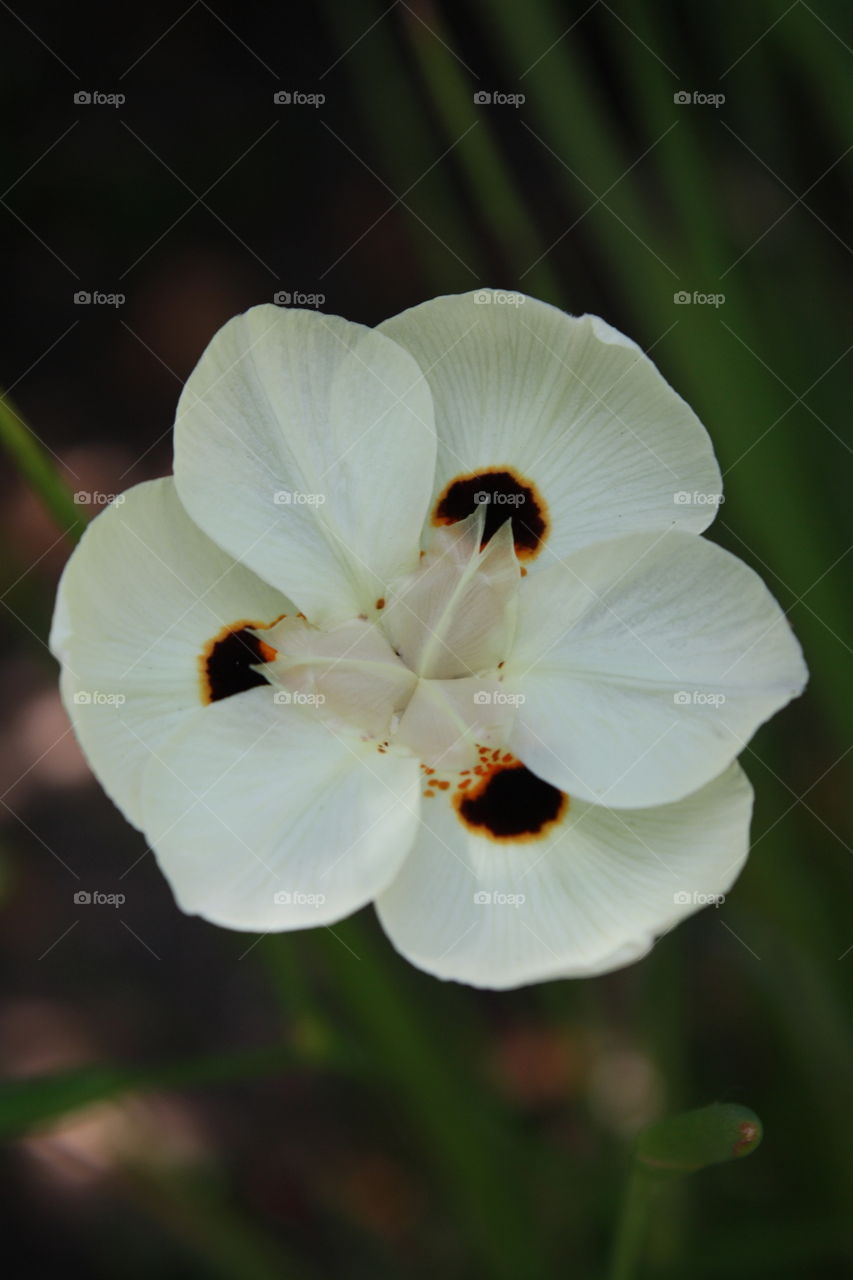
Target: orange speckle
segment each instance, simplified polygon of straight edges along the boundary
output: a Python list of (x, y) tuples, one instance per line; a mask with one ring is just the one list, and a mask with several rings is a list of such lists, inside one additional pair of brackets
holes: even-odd
[(264, 663), (273, 662), (277, 656), (278, 651), (271, 646), (261, 641), (259, 643), (258, 652)]
[(442, 790), (446, 790), (449, 789), (450, 783), (446, 780), (436, 780), (431, 784)]
[(375, 605), (376, 610), (382, 610), (385, 606), (385, 597), (381, 597), (376, 600)]

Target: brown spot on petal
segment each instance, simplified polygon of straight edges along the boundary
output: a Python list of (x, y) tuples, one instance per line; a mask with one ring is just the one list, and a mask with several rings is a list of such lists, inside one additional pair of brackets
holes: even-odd
[(254, 630), (267, 629), (280, 619), (270, 623), (242, 620), (225, 626), (207, 645), (199, 658), (202, 702), (208, 704), (268, 683), (264, 675), (253, 668), (275, 659), (277, 651), (254, 634)]
[(480, 505), (485, 505), (486, 511), (483, 545), (487, 543), (507, 519), (511, 519), (516, 554), (520, 560), (531, 560), (540, 552), (549, 528), (547, 505), (533, 482), (521, 476), (511, 467), (495, 466), (457, 477), (448, 484), (436, 503), (433, 516), (433, 525), (451, 525), (467, 517)]
[(460, 784), (454, 796), (454, 804), (461, 821), (474, 833), (499, 842), (525, 842), (542, 837), (551, 827), (565, 816), (569, 806), (568, 795), (539, 778), (514, 757), (504, 756), (503, 760), (476, 768), (477, 779), (473, 789), (467, 790), (468, 780)]

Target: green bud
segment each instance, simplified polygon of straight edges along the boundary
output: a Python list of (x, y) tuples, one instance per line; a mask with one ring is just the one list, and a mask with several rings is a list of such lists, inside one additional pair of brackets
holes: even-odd
[(660, 1174), (684, 1174), (749, 1155), (760, 1143), (762, 1136), (761, 1121), (750, 1109), (734, 1104), (716, 1103), (667, 1118), (645, 1129), (637, 1138), (636, 1159), (639, 1166)]

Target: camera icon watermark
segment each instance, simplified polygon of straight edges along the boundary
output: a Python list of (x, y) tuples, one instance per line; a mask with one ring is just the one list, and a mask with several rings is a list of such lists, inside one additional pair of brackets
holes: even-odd
[(721, 493), (693, 491), (674, 491), (673, 496), (674, 505), (685, 505), (718, 506), (725, 501), (725, 496)]
[(96, 490), (94, 491), (74, 491), (73, 500), (75, 504), (82, 505), (105, 506), (111, 504), (117, 506), (123, 505), (127, 496), (123, 493), (116, 494), (106, 493)]
[(678, 905), (689, 905), (704, 906), (713, 905), (719, 908), (725, 901), (725, 895), (699, 892), (678, 891), (673, 894), (673, 904)]
[(309, 106), (317, 108), (323, 105), (326, 101), (326, 94), (318, 92), (308, 93), (298, 90), (280, 90), (273, 93), (273, 101), (275, 105), (286, 105)]
[(490, 705), (519, 706), (525, 703), (526, 698), (525, 694), (501, 690), (492, 691), (488, 690), (478, 690), (473, 693), (473, 701), (475, 705)]
[(114, 306), (119, 307), (126, 302), (126, 295), (119, 293), (108, 293), (100, 291), (89, 292), (91, 291), (80, 290), (75, 292), (73, 296), (74, 305)]
[(96, 90), (92, 91), (78, 90), (73, 95), (74, 105), (105, 105), (117, 108), (123, 105), (126, 101), (126, 96), (122, 93), (106, 93)]
[(273, 694), (273, 702), (277, 705), (314, 706), (321, 706), (327, 701), (324, 693), (295, 691), (280, 689)]
[(526, 102), (526, 95), (522, 93), (508, 93), (501, 91), (490, 91), (480, 90), (473, 93), (473, 105), (504, 105), (518, 108)]
[(673, 298), (674, 305), (683, 305), (712, 306), (716, 309), (725, 304), (726, 298), (725, 294), (719, 293), (706, 293), (696, 290), (691, 292), (686, 290), (679, 290), (674, 293)]
[(710, 105), (717, 109), (725, 103), (727, 97), (722, 93), (707, 93), (700, 91), (683, 91), (673, 93), (673, 101), (675, 105)]
[(297, 290), (293, 291), (279, 290), (273, 296), (273, 301), (275, 305), (284, 307), (289, 306), (300, 308), (320, 308), (325, 304), (326, 296), (321, 293), (308, 293)]
[(526, 895), (522, 893), (506, 893), (498, 891), (490, 891), (480, 890), (473, 894), (474, 905), (507, 906), (519, 907), (526, 902)]
[(707, 692), (700, 690), (680, 690), (673, 695), (673, 701), (676, 706), (709, 706), (716, 709), (725, 704), (727, 695), (721, 693)]
[(73, 896), (74, 905), (105, 905), (117, 908), (123, 905), (126, 901), (126, 895), (122, 893), (106, 893), (99, 891), (93, 891), (77, 890)]
[(282, 490), (274, 492), (273, 499), (274, 505), (313, 506), (320, 506), (326, 502), (326, 495), (322, 493), (307, 493), (299, 491), (292, 491)]
[(525, 493), (497, 491), (479, 491), (474, 494), (474, 504), (479, 505), (489, 504), (519, 506), (527, 501)]
[(474, 303), (478, 305), (504, 305), (519, 306), (524, 304), (526, 295), (516, 291), (506, 291), (490, 289), (481, 289), (474, 292), (473, 297)]
[(126, 703), (126, 696), (120, 693), (108, 693), (99, 691), (79, 690), (73, 694), (72, 702), (76, 705), (86, 705), (120, 707)]

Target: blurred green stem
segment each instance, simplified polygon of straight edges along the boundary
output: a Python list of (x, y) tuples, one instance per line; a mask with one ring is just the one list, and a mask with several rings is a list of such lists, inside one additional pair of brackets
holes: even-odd
[(76, 540), (81, 536), (85, 526), (82, 508), (75, 503), (55, 464), (48, 456), (48, 452), (11, 403), (6, 395), (0, 392), (0, 443), (7, 450), (27, 481), (39, 496), (58, 526), (70, 537)]
[(659, 1187), (659, 1181), (643, 1167), (634, 1156), (626, 1186), (615, 1236), (607, 1280), (632, 1280), (636, 1273), (645, 1237), (650, 1205)]
[(520, 1150), (522, 1144), (495, 1099), (454, 1060), (454, 1049), (447, 1025), (435, 1026), (412, 978), (362, 917), (354, 917), (312, 937), (311, 941), (322, 948), (320, 958), (336, 999), (340, 1000), (354, 1036), (370, 1067), (365, 1079), (388, 1088), (402, 1106), (434, 1172), (434, 1183), (467, 1238), (468, 1249), (478, 1258), (479, 1273), (502, 1280), (515, 1280), (522, 1274), (532, 1280), (545, 1274), (541, 1242), (531, 1218), (528, 1186)]

